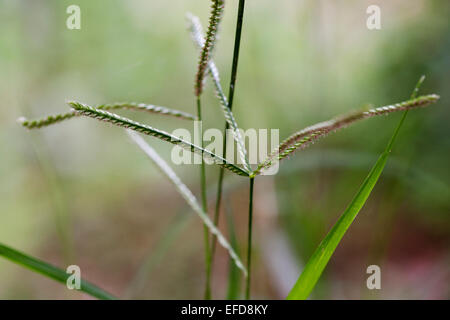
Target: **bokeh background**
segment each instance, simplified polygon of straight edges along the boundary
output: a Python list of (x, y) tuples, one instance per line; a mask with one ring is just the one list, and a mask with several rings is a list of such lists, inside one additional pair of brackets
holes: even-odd
[[(0, 242), (59, 266), (80, 265), (84, 277), (120, 297), (144, 299), (202, 299), (204, 286), (203, 226), (175, 190), (121, 130), (87, 119), (78, 119), (37, 131), (25, 131), (15, 121), (22, 115), (32, 118), (67, 111), (66, 100), (75, 99), (92, 105), (118, 101), (147, 102), (194, 112), (193, 82), (198, 55), (186, 30), (185, 12), (191, 11), (206, 25), (210, 8), (205, 0), (98, 0), (94, 1), (64, 0), (0, 0)], [(383, 105), (406, 100), (421, 74), (428, 75), (421, 92), (441, 94), (441, 102), (426, 109), (410, 112), (385, 170), (370, 199), (342, 241), (311, 297), (318, 299), (442, 299), (450, 298), (449, 138), (450, 30), (449, 26), (450, 2), (445, 0), (403, 0), (389, 1), (247, 0), (234, 111), (241, 128), (279, 128), (281, 138), (308, 125), (369, 104)], [(277, 176), (256, 179), (254, 251), (252, 296), (263, 299), (284, 298), (310, 255), (346, 207), (387, 142), (401, 114), (361, 122), (326, 139), (286, 160)], [(0, 258), (0, 299), (75, 299), (90, 298)], [(222, 213), (221, 228), (228, 235), (226, 216), (234, 218), (239, 251), (245, 253), (248, 180), (227, 173), (225, 199), (228, 209)], [(229, 80), (238, 0), (228, 0), (215, 57), (225, 89)], [(220, 247), (214, 267), (213, 297), (226, 298), (228, 292), (229, 260)], [(209, 82), (204, 100), (205, 127), (223, 128), (223, 117)], [(181, 126), (190, 128), (188, 123), (159, 116), (124, 113), (168, 132)], [(366, 268), (373, 263), (382, 267), (382, 290), (369, 291), (366, 287)], [(381, 7), (382, 30), (370, 32), (366, 27), (366, 8), (373, 3)], [(81, 30), (66, 29), (66, 8), (73, 3), (81, 7)], [(198, 194), (198, 166), (175, 167), (177, 173)], [(211, 210), (214, 202), (218, 169), (209, 167), (207, 173)], [(153, 139), (147, 139), (169, 161), (171, 147)]]

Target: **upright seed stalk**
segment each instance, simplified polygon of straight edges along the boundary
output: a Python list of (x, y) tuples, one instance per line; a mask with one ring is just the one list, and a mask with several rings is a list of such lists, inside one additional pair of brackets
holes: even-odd
[(248, 226), (248, 230), (247, 253), (247, 267), (248, 275), (246, 281), (246, 299), (249, 300), (250, 298), (251, 275), (251, 269), (252, 237), (252, 232), (253, 210), (253, 198), (254, 180), (254, 176), (250, 177), (249, 200), (249, 205)]
[[(206, 278), (204, 298), (207, 300), (211, 300), (211, 287), (210, 283), (211, 265), (211, 251), (209, 243), (209, 234), (208, 227), (204, 223), (204, 238), (206, 270)], [(203, 157), (201, 157), (200, 180), (201, 196), (202, 208), (204, 212), (208, 212), (207, 209), (206, 179), (205, 164)], [(200, 123), (202, 123), (201, 100), (199, 95), (197, 98), (197, 116)], [(203, 148), (203, 137), (200, 140), (200, 147)], [(203, 135), (202, 128), (201, 126), (200, 132), (201, 138)]]
[[(245, 4), (245, 0), (239, 0), (238, 14), (237, 17), (235, 37), (234, 47), (233, 58), (230, 82), (229, 91), (228, 104), (228, 108), (232, 111), (233, 104), (238, 64), (239, 59), (240, 45), (243, 21), (244, 12)], [(217, 190), (217, 196), (215, 208), (214, 223), (217, 227), (219, 220), (223, 186), (224, 170), (220, 169)], [(222, 154), (226, 159), (227, 143), (227, 129), (229, 129), (229, 125), (227, 121), (225, 124), (223, 144), (223, 150)], [(211, 265), (214, 258), (217, 239), (214, 236), (212, 240), (211, 251)]]

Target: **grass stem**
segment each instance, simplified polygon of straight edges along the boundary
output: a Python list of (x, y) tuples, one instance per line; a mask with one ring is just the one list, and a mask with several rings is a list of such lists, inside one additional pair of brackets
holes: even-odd
[[(205, 291), (204, 296), (205, 300), (211, 300), (211, 263), (212, 263), (210, 247), (209, 242), (209, 234), (208, 227), (204, 223), (204, 237), (206, 274)], [(202, 207), (203, 211), (207, 213), (207, 205), (206, 182), (205, 163), (202, 155), (201, 159), (200, 178), (201, 195), (201, 199)], [(197, 96), (197, 117), (200, 122), (200, 136), (203, 137), (202, 128), (202, 118), (201, 101), (200, 96)], [(200, 145), (203, 149), (203, 138), (200, 138)]]
[[(238, 14), (237, 17), (235, 38), (234, 47), (232, 67), (229, 91), (228, 104), (228, 108), (232, 110), (234, 98), (235, 87), (237, 76), (237, 72), (239, 57), (241, 37), (245, 4), (245, 0), (239, 0)], [(217, 196), (215, 208), (214, 219), (214, 223), (217, 227), (219, 220), (223, 186), (224, 170), (221, 168), (219, 172), (218, 184), (217, 189)], [(224, 133), (223, 147), (223, 151), (222, 155), (226, 158), (227, 142), (227, 136), (226, 131), (229, 127), (228, 121), (227, 123), (226, 121)], [(217, 239), (214, 236), (212, 240), (211, 251), (211, 265), (214, 258)]]
[(251, 177), (250, 179), (249, 198), (249, 206), (248, 225), (248, 229), (247, 252), (247, 266), (248, 276), (246, 280), (246, 299), (249, 300), (250, 298), (251, 275), (251, 267), (252, 239), (252, 235), (253, 213), (253, 197), (254, 181), (255, 177)]

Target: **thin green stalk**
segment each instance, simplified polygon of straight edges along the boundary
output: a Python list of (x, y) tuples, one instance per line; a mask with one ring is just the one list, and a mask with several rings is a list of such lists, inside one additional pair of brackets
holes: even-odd
[[(205, 290), (204, 297), (207, 301), (211, 299), (211, 254), (209, 242), (209, 234), (208, 227), (204, 223), (204, 238), (205, 254), (206, 276)], [(200, 180), (201, 194), (202, 208), (204, 212), (208, 212), (207, 209), (206, 179), (205, 167), (205, 163), (203, 157), (201, 157)], [(197, 117), (201, 124), (202, 119), (201, 102), (200, 96), (197, 96)], [(203, 150), (203, 138), (200, 138), (200, 146)], [(200, 136), (203, 136), (202, 127), (200, 127)]]
[[(240, 284), (241, 276), (238, 269), (230, 259), (229, 264), (228, 281), (228, 285), (226, 299), (229, 300), (235, 300), (239, 298), (240, 292)], [(235, 225), (231, 205), (227, 205), (226, 210), (227, 224), (230, 241), (230, 244), (235, 251), (239, 253), (238, 241), (236, 236)]]
[[(245, 0), (239, 0), (238, 15), (237, 17), (236, 28), (233, 57), (232, 67), (229, 91), (228, 103), (228, 107), (231, 111), (233, 106), (235, 87), (237, 75), (241, 37), (245, 4)], [(219, 172), (219, 176), (217, 190), (217, 196), (215, 208), (214, 220), (214, 224), (218, 225), (219, 220), (223, 186), (224, 170), (221, 168)], [(227, 141), (227, 137), (226, 130), (229, 129), (229, 125), (227, 121), (225, 125), (223, 144), (223, 150), (222, 155), (226, 160)], [(211, 260), (215, 259), (214, 258), (217, 238), (213, 237), (211, 249)]]
[(253, 197), (254, 181), (255, 177), (251, 177), (250, 179), (249, 196), (249, 206), (248, 225), (248, 229), (247, 252), (247, 266), (248, 276), (246, 280), (246, 299), (249, 300), (250, 298), (251, 273), (251, 259), (252, 239), (253, 205)]

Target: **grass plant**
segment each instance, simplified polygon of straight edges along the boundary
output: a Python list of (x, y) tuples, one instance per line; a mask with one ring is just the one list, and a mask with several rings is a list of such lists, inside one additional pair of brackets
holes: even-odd
[[(235, 271), (239, 270), (245, 279), (244, 295), (246, 299), (251, 299), (252, 239), (254, 208), (255, 178), (271, 168), (274, 164), (291, 156), (330, 134), (360, 121), (377, 116), (386, 115), (399, 111), (405, 111), (389, 142), (348, 207), (314, 253), (287, 298), (292, 299), (305, 299), (310, 295), (337, 246), (365, 203), (380, 177), (397, 136), (409, 110), (425, 107), (436, 102), (440, 98), (435, 93), (416, 97), (418, 90), (424, 78), (421, 78), (409, 100), (384, 106), (364, 109), (307, 127), (292, 134), (279, 144), (267, 157), (253, 168), (249, 163), (246, 147), (235, 116), (232, 111), (235, 93), (244, 17), (245, 0), (239, 0), (228, 97), (224, 92), (221, 83), (219, 71), (212, 58), (218, 37), (219, 26), (225, 9), (225, 0), (212, 0), (209, 22), (205, 36), (199, 19), (191, 14), (187, 14), (189, 32), (199, 53), (199, 61), (194, 83), (195, 100), (197, 108), (196, 115), (164, 107), (139, 103), (123, 103), (107, 104), (94, 107), (78, 102), (68, 102), (71, 108), (68, 112), (35, 120), (19, 119), (20, 124), (29, 129), (39, 129), (74, 118), (86, 117), (124, 128), (134, 143), (151, 159), (153, 163), (174, 186), (181, 196), (200, 219), (204, 226), (205, 268), (205, 284), (204, 299), (212, 298), (211, 288), (214, 258), (216, 251), (216, 241), (225, 249), (234, 266), (230, 272), (228, 298), (239, 298), (239, 285), (235, 285), (239, 278)], [(197, 145), (177, 137), (158, 128), (129, 119), (114, 113), (124, 109), (154, 113), (189, 121), (197, 120), (206, 121), (202, 116), (202, 95), (206, 89), (205, 80), (210, 76), (219, 105), (224, 115), (225, 130), (231, 129), (233, 141), (228, 141), (224, 134), (223, 153), (219, 155), (205, 149), (203, 144)], [(226, 170), (249, 180), (249, 194), (246, 265), (243, 263), (238, 251), (233, 219), (227, 218), (232, 245), (218, 228), (219, 217), (222, 205), (224, 176)], [(175, 173), (168, 163), (144, 140), (143, 136), (149, 136), (176, 145), (200, 156), (202, 160), (200, 168), (200, 202)], [(65, 272), (37, 259), (28, 256), (6, 246), (0, 245), (0, 255), (53, 279), (63, 282), (68, 278)], [(206, 182), (205, 160), (211, 161), (218, 166), (217, 194), (213, 213), (208, 213)], [(109, 299), (114, 297), (84, 280), (81, 290), (99, 299)], [(235, 143), (242, 165), (237, 165), (226, 160), (227, 143)], [(257, 114), (256, 108), (252, 111)]]

